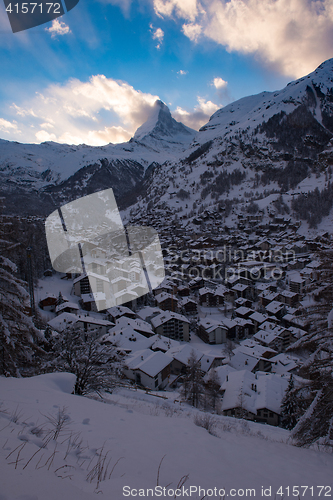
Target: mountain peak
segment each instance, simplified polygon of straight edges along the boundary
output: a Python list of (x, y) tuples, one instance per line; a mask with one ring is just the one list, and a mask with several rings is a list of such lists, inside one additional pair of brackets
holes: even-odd
[(197, 132), (194, 130), (177, 121), (173, 118), (167, 105), (160, 100), (156, 100), (153, 107), (151, 115), (145, 123), (138, 128), (134, 135), (133, 140), (140, 142), (162, 141), (170, 143), (190, 143)]

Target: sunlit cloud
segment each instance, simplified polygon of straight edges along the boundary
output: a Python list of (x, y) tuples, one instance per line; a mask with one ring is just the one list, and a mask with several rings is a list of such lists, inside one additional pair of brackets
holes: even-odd
[(154, 8), (156, 14), (162, 17), (166, 16), (170, 17), (174, 14), (180, 17), (182, 17), (193, 21), (196, 17), (202, 10), (198, 1), (196, 0), (153, 0)]
[(52, 24), (50, 28), (45, 28), (45, 31), (47, 31), (51, 33), (51, 37), (54, 38), (59, 35), (62, 36), (71, 33), (69, 26), (67, 26), (64, 22), (60, 21), (56, 19), (52, 21)]
[(333, 0), (200, 0), (187, 0), (153, 0), (155, 12), (160, 16), (177, 17), (184, 20), (182, 31), (191, 40), (197, 43), (205, 37), (211, 39), (225, 47), (229, 51), (234, 51), (245, 54), (252, 54), (283, 74), (295, 77), (299, 77), (313, 71), (319, 64), (333, 55), (332, 43), (333, 37)]
[(203, 97), (197, 97), (198, 103), (193, 110), (186, 110), (178, 106), (175, 111), (172, 112), (173, 117), (178, 121), (180, 121), (186, 125), (196, 130), (199, 130), (199, 128), (206, 124), (213, 113), (222, 107), (210, 101), (206, 101)]
[(176, 73), (182, 76), (184, 76), (189, 73), (187, 72), (189, 71), (181, 70)]
[(219, 90), (219, 89), (223, 89), (227, 87), (228, 82), (224, 80), (220, 77), (216, 77), (215, 79), (214, 77), (212, 84), (215, 88)]
[(42, 92), (36, 93), (35, 97), (27, 102), (14, 103), (10, 108), (10, 112), (18, 122), (20, 130), (23, 131), (21, 136), (17, 126), (1, 117), (0, 126), (13, 132), (17, 131), (17, 136), (12, 136), (12, 140), (19, 140), (23, 136), (25, 141), (33, 142), (54, 141), (63, 143), (76, 144), (84, 143), (95, 146), (103, 145), (111, 142), (115, 143), (128, 141), (134, 134), (135, 130), (146, 121), (158, 96), (138, 91), (126, 82), (113, 80), (102, 75), (91, 76), (89, 81), (85, 82), (75, 79), (68, 81), (65, 85), (54, 84), (48, 87)]

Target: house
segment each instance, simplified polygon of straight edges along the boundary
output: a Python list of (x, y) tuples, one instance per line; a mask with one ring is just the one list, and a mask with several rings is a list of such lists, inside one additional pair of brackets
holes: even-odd
[(279, 295), (279, 293), (277, 292), (272, 292), (271, 290), (267, 289), (261, 292), (258, 297), (259, 297), (259, 301), (262, 306), (265, 307), (270, 303), (273, 301), (278, 299)]
[(221, 388), (223, 396), (222, 405), (222, 411), (224, 415), (251, 420), (277, 426), (280, 422), (281, 410), (281, 403), (288, 386), (288, 377), (261, 372), (254, 374), (246, 370), (229, 372)]
[(131, 328), (142, 335), (146, 337), (151, 337), (155, 334), (154, 333), (149, 323), (141, 319), (137, 318), (136, 319), (130, 318), (126, 316), (122, 316), (116, 320), (116, 327), (119, 328), (124, 328), (129, 327)]
[(48, 324), (52, 329), (58, 332), (61, 332), (65, 330), (69, 327), (76, 327), (81, 329), (84, 335), (87, 332), (95, 332), (96, 338), (106, 334), (109, 329), (115, 325), (108, 321), (86, 315), (73, 314), (71, 313), (63, 312), (57, 316), (49, 321)]
[[(254, 311), (249, 317), (249, 319), (253, 322), (254, 326), (254, 333), (256, 333), (262, 324), (266, 322), (267, 320), (274, 321), (274, 317), (272, 320), (272, 317), (269, 316), (261, 313), (257, 311)], [(275, 321), (278, 322), (277, 318)]]
[(134, 319), (136, 315), (132, 310), (127, 307), (123, 306), (119, 305), (121, 306), (115, 306), (111, 308), (107, 309), (106, 313), (107, 319), (111, 321), (116, 322), (116, 320), (123, 316)]
[(110, 330), (108, 334), (107, 334), (101, 338), (101, 344), (106, 344), (111, 345), (115, 348), (118, 353), (123, 354), (129, 354), (134, 353), (140, 350), (150, 349), (154, 341), (142, 335), (129, 326), (122, 328), (116, 326)]
[(162, 292), (155, 296), (155, 300), (156, 304), (159, 308), (163, 310), (167, 310), (175, 312), (178, 310), (178, 299), (173, 295), (169, 293), (165, 292)]
[(289, 279), (289, 285), (290, 291), (299, 294), (303, 294), (305, 290), (306, 284), (306, 280), (299, 275), (295, 274)]
[(179, 302), (179, 306), (181, 310), (182, 310), (187, 314), (192, 315), (196, 315), (198, 311), (197, 303), (192, 299), (191, 299), (188, 297), (183, 297)]
[(190, 357), (191, 357), (193, 353), (200, 366), (202, 365), (200, 361), (204, 354), (191, 346), (187, 344), (184, 345), (180, 345), (172, 348), (167, 351), (166, 354), (168, 356), (173, 360), (170, 367), (171, 371), (171, 374), (177, 375), (185, 374), (188, 366)]
[(160, 351), (153, 352), (149, 349), (144, 349), (146, 350), (139, 351), (127, 358), (125, 364), (123, 372), (130, 379), (136, 383), (152, 390), (157, 390), (165, 388), (169, 380), (171, 360), (168, 356)]
[(174, 340), (187, 341), (187, 343), (190, 339), (189, 328), (189, 320), (184, 316), (174, 312), (166, 311), (156, 316), (151, 319), (151, 323), (155, 332), (155, 333), (163, 335), (170, 338)]
[(278, 353), (283, 351), (290, 345), (292, 338), (291, 332), (288, 329), (274, 323), (268, 321), (261, 325), (261, 326), (257, 333), (253, 335), (253, 339), (257, 340), (261, 344), (272, 349), (276, 350)]
[(295, 307), (299, 300), (299, 294), (288, 290), (283, 290), (279, 295), (277, 299), (280, 302), (285, 304), (290, 307)]
[(197, 333), (200, 338), (205, 342), (209, 344), (221, 344), (227, 342), (227, 337), (228, 329), (222, 322), (207, 317), (201, 319), (198, 323), (198, 328)]
[(266, 312), (270, 315), (276, 316), (276, 318), (281, 319), (282, 317), (285, 313), (285, 304), (276, 300), (274, 300), (267, 305), (265, 307)]
[(254, 312), (253, 310), (245, 306), (241, 306), (236, 309), (235, 308), (234, 314), (238, 317), (246, 319), (249, 319), (250, 317)]
[(78, 305), (78, 304), (71, 302), (64, 302), (61, 304), (57, 305), (55, 311), (57, 315), (58, 315), (64, 312), (76, 314), (78, 314), (80, 309)]
[(201, 306), (208, 307), (216, 307), (218, 304), (218, 297), (217, 297), (212, 289), (205, 287), (199, 289), (199, 302)]
[(56, 295), (52, 294), (49, 294), (43, 298), (39, 301), (39, 307), (44, 310), (46, 311), (55, 312), (57, 303), (58, 302), (58, 298)]

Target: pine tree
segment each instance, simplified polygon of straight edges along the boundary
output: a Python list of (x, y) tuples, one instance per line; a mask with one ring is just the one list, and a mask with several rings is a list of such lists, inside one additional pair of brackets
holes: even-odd
[(291, 374), (289, 381), (287, 390), (285, 395), (281, 403), (281, 426), (289, 430), (293, 429), (304, 412), (305, 404), (301, 391), (295, 387), (294, 377)]
[(27, 315), (26, 306), (28, 303), (28, 294), (25, 288), (26, 284), (15, 276), (16, 269), (16, 265), (6, 258), (0, 255), (0, 375), (11, 376), (18, 376), (32, 373), (35, 366), (38, 360), (38, 353), (41, 354), (42, 350), (38, 347), (37, 343), (40, 333), (35, 327), (31, 318)]

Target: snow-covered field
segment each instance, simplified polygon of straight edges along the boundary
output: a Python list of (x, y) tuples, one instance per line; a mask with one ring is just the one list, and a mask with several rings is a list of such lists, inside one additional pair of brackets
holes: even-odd
[[(298, 497), (292, 494), (294, 486), (299, 486), (300, 498), (319, 498), (320, 486), (326, 486), (320, 496), (332, 497), (332, 485), (333, 455), (322, 452), (297, 448), (287, 444), (288, 432), (281, 429), (220, 416), (211, 416), (214, 420), (211, 433), (194, 423), (196, 411), (186, 406), (138, 391), (121, 390), (117, 393), (107, 396), (104, 402), (72, 395), (74, 375), (61, 373), (44, 375), (27, 379), (0, 379), (0, 465), (1, 475), (0, 500), (83, 500), (97, 498), (117, 499), (137, 496), (154, 498), (173, 497), (200, 499), (207, 497), (220, 498), (224, 488), (226, 497), (278, 498)], [(266, 497), (262, 493), (262, 487), (266, 488)], [(169, 396), (162, 392), (159, 396)]]

